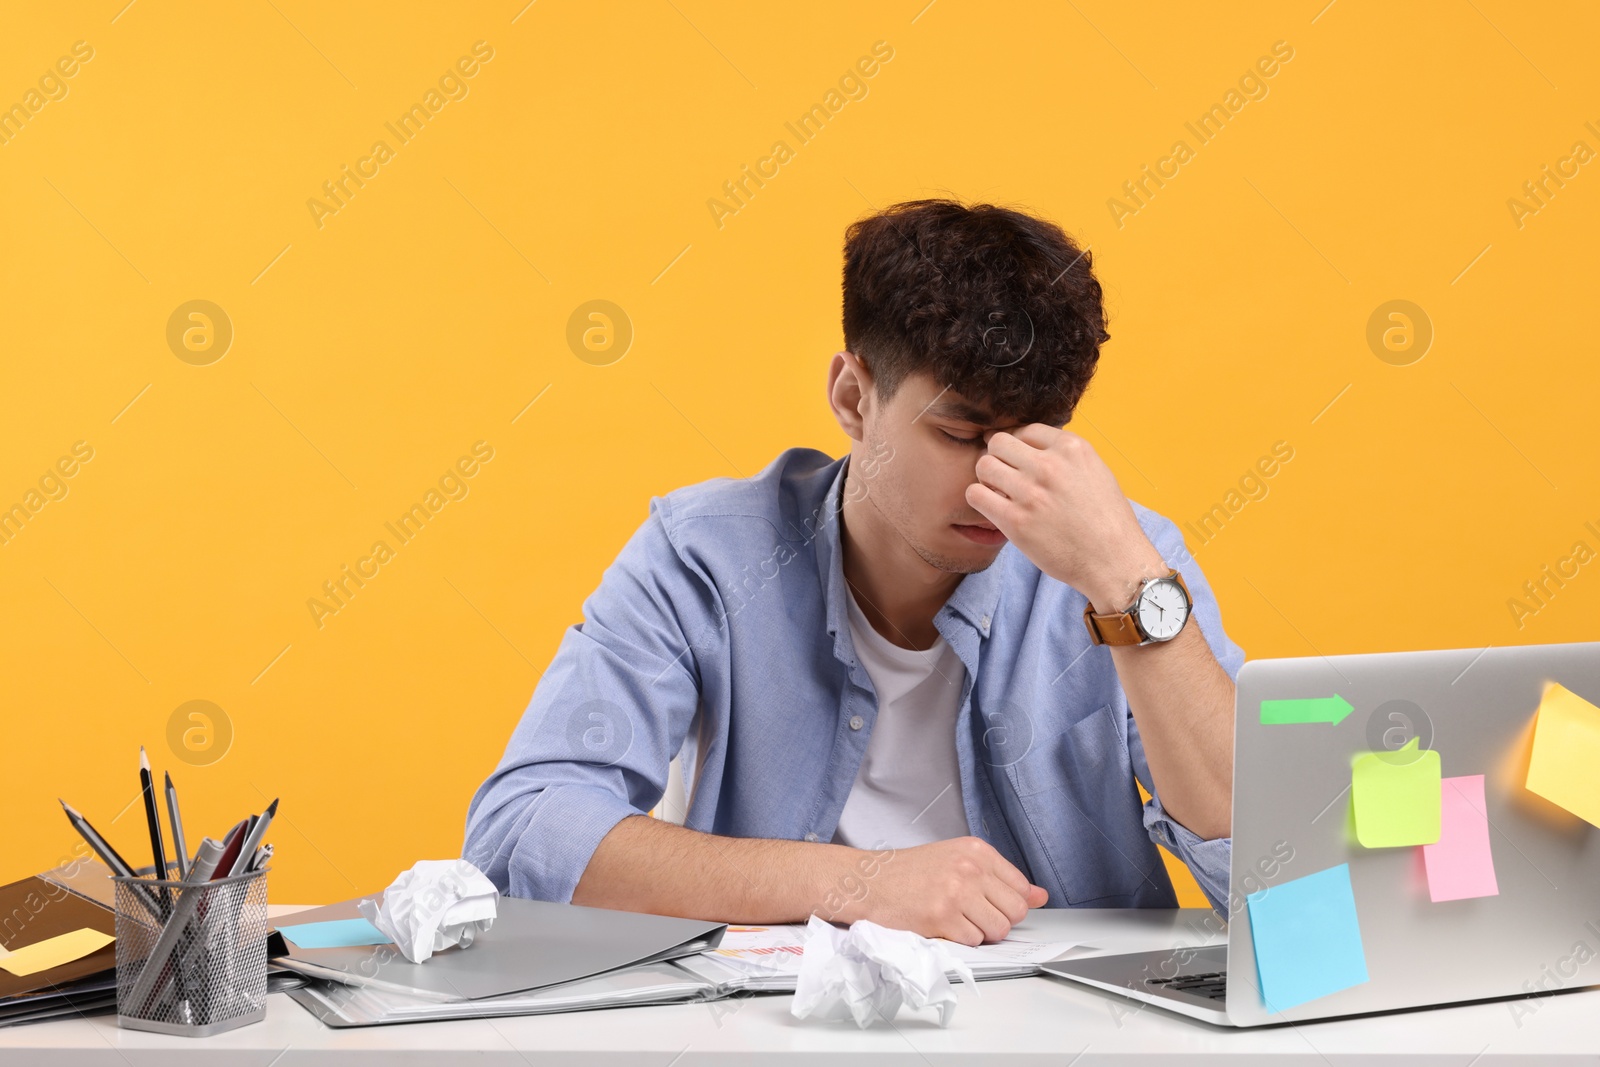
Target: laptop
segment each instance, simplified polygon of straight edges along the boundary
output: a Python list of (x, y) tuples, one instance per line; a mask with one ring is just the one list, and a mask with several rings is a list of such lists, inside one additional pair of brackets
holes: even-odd
[[(1503, 998), (1519, 1025), (1542, 1006), (1541, 995), (1600, 985), (1600, 825), (1600, 722), (1600, 647), (1600, 642), (1247, 661), (1238, 673), (1229, 910), (1225, 944), (1178, 945), (1158, 951), (1053, 961), (1042, 965), (1044, 972), (1218, 1025), (1249, 1027)], [(1429, 811), (1432, 780), (1440, 782), (1437, 815)]]

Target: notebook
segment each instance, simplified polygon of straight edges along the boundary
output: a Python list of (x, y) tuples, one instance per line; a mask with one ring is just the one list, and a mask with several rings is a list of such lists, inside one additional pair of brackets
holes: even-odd
[[(716, 947), (726, 924), (515, 898), (501, 897), (491, 929), (477, 936), (469, 948), (447, 948), (418, 965), (407, 961), (393, 945), (306, 949), (285, 938), (286, 954), (273, 961), (306, 976), (444, 1003), (519, 993), (583, 979), (625, 967), (658, 962)], [(359, 917), (355, 899), (283, 917), (285, 926)]]
[[(31, 876), (0, 887), (0, 945), (10, 952), (83, 928), (115, 936), (115, 918), (110, 910), (40, 876)], [(16, 975), (0, 968), (0, 1006), (17, 997), (48, 990), (107, 971), (115, 966), (115, 947), (113, 942), (79, 958), (52, 968), (26, 975)]]

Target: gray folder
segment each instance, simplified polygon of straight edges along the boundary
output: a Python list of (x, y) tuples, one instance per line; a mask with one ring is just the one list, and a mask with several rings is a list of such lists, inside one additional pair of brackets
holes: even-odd
[[(453, 947), (434, 954), (422, 964), (409, 963), (394, 945), (346, 948), (304, 949), (287, 942), (288, 956), (274, 958), (275, 963), (312, 976), (450, 1000), (476, 999), (543, 988), (625, 967), (681, 957), (718, 946), (727, 924), (501, 896), (493, 925), (467, 948)], [(282, 917), (285, 925), (361, 917), (355, 899)]]

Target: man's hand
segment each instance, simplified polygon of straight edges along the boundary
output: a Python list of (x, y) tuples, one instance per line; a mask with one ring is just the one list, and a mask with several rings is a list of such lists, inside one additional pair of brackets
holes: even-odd
[[(1026, 424), (1012, 433), (991, 430), (986, 451), (975, 463), (976, 482), (966, 489), (967, 502), (997, 526), (1042, 572), (1082, 592), (1098, 614), (1122, 611), (1132, 602), (1143, 579), (1163, 576), (1171, 570), (1144, 532), (1110, 470), (1087, 441), (1069, 431), (1041, 424)], [(1171, 640), (1148, 647), (1111, 645), (1109, 651), (1141, 738), (1156, 791), (1168, 814), (1204, 839), (1218, 839), (1231, 834), (1232, 736), (1236, 689), (1195, 624)]]
[(971, 946), (1003, 939), (1031, 908), (1044, 906), (1048, 898), (1047, 891), (1028, 882), (1026, 877), (987, 842), (971, 836), (949, 839), (894, 851), (891, 857), (883, 858), (860, 901), (838, 920), (848, 922), (863, 917), (886, 927), (910, 930), (927, 937), (939, 937)]
[(997, 526), (1040, 571), (1082, 592), (1100, 613), (1125, 609), (1143, 579), (1163, 575), (1169, 571), (1143, 530), (1113, 474), (1088, 441), (1073, 432), (1033, 422), (1012, 433), (994, 431), (975, 467), (978, 480), (966, 490), (967, 502)]
[(885, 926), (973, 945), (1003, 939), (1029, 909), (1047, 903), (1047, 890), (1033, 885), (991, 846), (977, 837), (956, 838), (898, 850), (865, 851), (829, 843), (726, 837), (691, 830), (640, 814), (622, 819), (599, 843), (571, 898), (574, 904), (742, 924), (805, 923), (812, 914), (846, 925), (864, 917)]

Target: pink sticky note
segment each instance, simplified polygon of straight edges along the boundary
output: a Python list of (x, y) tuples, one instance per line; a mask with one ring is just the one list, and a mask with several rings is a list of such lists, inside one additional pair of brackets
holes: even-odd
[(1484, 775), (1443, 778), (1441, 784), (1441, 832), (1438, 842), (1422, 846), (1431, 900), (1437, 902), (1499, 895), (1490, 846), (1490, 830), (1486, 813)]

